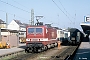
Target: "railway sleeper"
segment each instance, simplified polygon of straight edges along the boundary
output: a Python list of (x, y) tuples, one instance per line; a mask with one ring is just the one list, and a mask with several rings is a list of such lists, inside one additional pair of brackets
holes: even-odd
[(63, 56), (52, 56), (53, 59), (51, 60), (68, 60), (70, 57), (70, 55), (65, 55)]
[(51, 58), (53, 58), (55, 60), (66, 60), (71, 59), (71, 58), (75, 51), (77, 47), (75, 46), (72, 47), (72, 46), (68, 48), (63, 52), (62, 53), (55, 56), (51, 56)]

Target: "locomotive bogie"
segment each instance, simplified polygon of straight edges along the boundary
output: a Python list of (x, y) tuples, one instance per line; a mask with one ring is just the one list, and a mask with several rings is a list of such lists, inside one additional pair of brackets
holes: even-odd
[(54, 43), (55, 48), (58, 44), (56, 43), (58, 42)]
[(50, 43), (50, 48), (53, 48), (54, 47), (54, 43), (52, 43), (51, 45)]
[(51, 45), (49, 44), (47, 45), (48, 49), (51, 48)]
[(33, 52), (31, 51), (35, 52), (38, 52), (44, 48), (44, 45), (41, 43), (28, 43), (26, 46), (26, 51), (29, 52), (27, 51), (31, 52), (29, 51)]

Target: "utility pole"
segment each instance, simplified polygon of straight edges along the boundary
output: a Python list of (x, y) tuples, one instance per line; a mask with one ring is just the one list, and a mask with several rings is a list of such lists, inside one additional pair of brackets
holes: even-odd
[(35, 10), (31, 9), (31, 24), (29, 25), (34, 25), (34, 11)]
[(14, 20), (15, 18), (15, 13), (14, 15)]
[(8, 25), (8, 14), (6, 12), (6, 29)]

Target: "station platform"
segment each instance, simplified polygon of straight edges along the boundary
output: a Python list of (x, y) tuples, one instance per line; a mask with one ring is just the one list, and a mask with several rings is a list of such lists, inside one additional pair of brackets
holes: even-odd
[(7, 49), (0, 49), (0, 56), (2, 56), (8, 54), (15, 52), (21, 51), (25, 50), (25, 44), (19, 44), (19, 46), (17, 47), (15, 47)]
[(90, 42), (81, 42), (80, 46), (79, 47), (73, 60), (90, 60)]

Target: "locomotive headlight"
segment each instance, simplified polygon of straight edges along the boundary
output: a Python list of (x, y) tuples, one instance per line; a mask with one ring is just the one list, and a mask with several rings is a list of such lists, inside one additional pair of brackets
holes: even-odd
[(43, 40), (42, 38), (41, 40)]
[(26, 41), (30, 41), (30, 39), (26, 39)]

